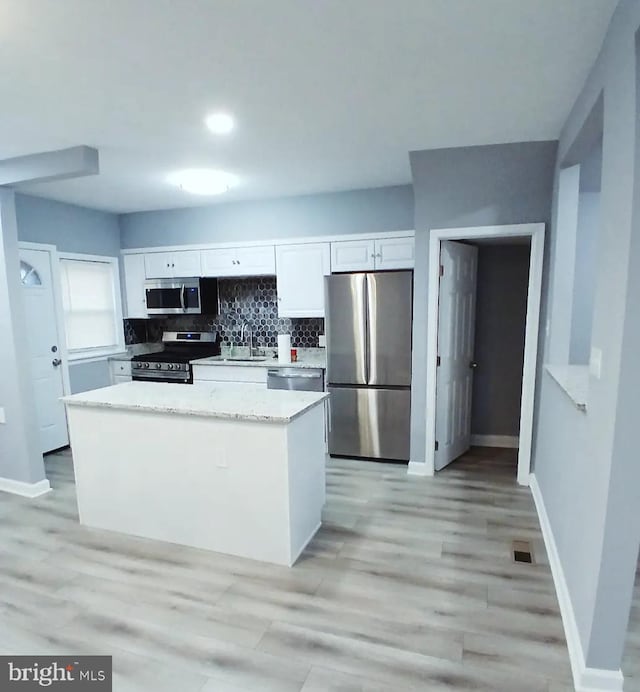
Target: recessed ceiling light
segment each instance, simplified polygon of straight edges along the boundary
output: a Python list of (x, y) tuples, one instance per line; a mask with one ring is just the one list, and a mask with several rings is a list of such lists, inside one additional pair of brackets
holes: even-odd
[(233, 175), (225, 171), (212, 169), (188, 169), (173, 173), (169, 177), (169, 182), (192, 194), (207, 195), (214, 195), (226, 193), (237, 182), (237, 178)]
[(230, 133), (234, 128), (234, 119), (228, 114), (220, 112), (218, 113), (214, 113), (206, 118), (205, 122), (209, 130), (213, 133), (219, 135), (225, 135)]

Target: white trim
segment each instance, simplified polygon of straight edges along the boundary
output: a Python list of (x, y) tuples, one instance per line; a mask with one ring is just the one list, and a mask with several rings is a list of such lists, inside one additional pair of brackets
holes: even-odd
[[(114, 344), (89, 350), (70, 352), (67, 359), (71, 362), (88, 362), (108, 357), (126, 350), (124, 335), (123, 322), (122, 289), (120, 277), (120, 261), (118, 256), (96, 255), (58, 252), (58, 260), (87, 261), (88, 262), (110, 264), (113, 271), (113, 286), (115, 334), (118, 341)], [(62, 312), (62, 301), (60, 296), (60, 308)], [(56, 271), (59, 272), (59, 261), (58, 261)], [(60, 285), (60, 278), (58, 274), (58, 284)], [(67, 351), (65, 336), (65, 352)], [(63, 312), (60, 314), (64, 321)]]
[(71, 393), (69, 369), (63, 313), (61, 292), (60, 285), (61, 287), (59, 268), (58, 254), (56, 246), (51, 244), (44, 244), (20, 241), (18, 245), (19, 249), (29, 250), (44, 251), (49, 253), (49, 258), (52, 282), (52, 290), (55, 308), (56, 327), (58, 342), (58, 354), (63, 363), (61, 365), (62, 373), (63, 392), (66, 397)]
[(555, 587), (560, 609), (571, 665), (575, 690), (579, 692), (623, 692), (623, 675), (620, 670), (616, 671), (590, 668), (586, 667), (583, 650), (568, 587), (544, 501), (536, 476), (532, 472), (529, 483), (536, 508)]
[(409, 461), (408, 468), (408, 475), (423, 476), (434, 475), (427, 473), (426, 464), (422, 462)]
[(415, 230), (405, 230), (403, 231), (394, 231), (370, 233), (346, 234), (303, 237), (292, 237), (267, 240), (235, 241), (220, 243), (198, 243), (187, 245), (157, 246), (122, 249), (121, 255), (131, 254), (150, 253), (173, 251), (220, 249), (233, 248), (259, 247), (272, 245), (277, 246), (295, 244), (303, 244), (325, 242), (336, 242), (349, 240), (358, 241), (356, 240), (410, 237), (415, 237)]
[(70, 365), (95, 362), (106, 360), (113, 356), (125, 354), (127, 351), (117, 345), (109, 349), (95, 349), (95, 352), (84, 351), (80, 352), (80, 351), (73, 353), (69, 358)]
[(432, 229), (429, 236), (428, 285), (426, 399), (426, 442), (425, 475), (434, 475), (435, 470), (436, 388), (436, 370), (438, 314), (440, 246), (442, 240), (468, 240), (488, 238), (531, 237), (531, 245), (522, 390), (520, 418), (520, 437), (517, 480), (520, 485), (528, 485), (531, 465), (532, 434), (539, 324), (539, 316), (544, 255), (544, 239), (545, 229), (543, 223), (443, 229)]
[(289, 566), (292, 567), (307, 547), (321, 527), (323, 523), (320, 521), (312, 531), (306, 540), (296, 552), (291, 554), (291, 562)]
[(29, 498), (35, 498), (45, 494), (51, 491), (50, 483), (46, 478), (34, 483), (29, 483), (3, 477), (0, 477), (0, 491), (7, 492)]
[(504, 448), (512, 448), (517, 449), (519, 446), (519, 436), (499, 435), (471, 435), (471, 444), (474, 446)]

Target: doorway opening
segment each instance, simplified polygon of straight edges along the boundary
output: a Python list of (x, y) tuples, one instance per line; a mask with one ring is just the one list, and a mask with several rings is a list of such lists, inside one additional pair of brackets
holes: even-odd
[[(468, 363), (463, 364), (471, 380), (470, 388), (471, 392), (469, 431), (462, 431), (463, 441), (472, 447), (470, 457), (483, 469), (498, 462), (502, 471), (508, 473), (510, 467), (515, 478), (517, 469), (517, 452), (519, 444), (520, 412), (530, 256), (530, 237), (506, 239), (481, 239), (473, 242), (477, 258), (477, 267), (475, 291), (475, 323), (472, 327), (473, 341), (471, 356)], [(453, 457), (437, 458), (436, 469), (440, 470)], [(437, 419), (436, 426), (438, 441), (447, 435)], [(442, 300), (441, 296), (439, 319), (442, 320)], [(470, 431), (470, 441), (466, 436)]]
[[(516, 408), (517, 416), (510, 416), (510, 426), (517, 418), (519, 431), (516, 435), (485, 433), (484, 443), (497, 442), (517, 444), (517, 480), (520, 485), (529, 485), (532, 434), (544, 244), (544, 223), (433, 230), (430, 235), (428, 312), (426, 410), (426, 460), (424, 473), (431, 475), (468, 449), (471, 443), (474, 383), (474, 374), (480, 364), (475, 358), (475, 319), (478, 246), (485, 247), (521, 245), (523, 249), (509, 252), (528, 252), (525, 313), (520, 384), (510, 382), (510, 400), (513, 408), (513, 392), (520, 390)], [(518, 367), (516, 358), (511, 360), (510, 371)], [(477, 412), (475, 425), (485, 425)], [(446, 283), (447, 264), (452, 279)], [(481, 407), (483, 394), (477, 396)], [(439, 326), (439, 314), (444, 323)], [(415, 467), (410, 472), (420, 472)]]

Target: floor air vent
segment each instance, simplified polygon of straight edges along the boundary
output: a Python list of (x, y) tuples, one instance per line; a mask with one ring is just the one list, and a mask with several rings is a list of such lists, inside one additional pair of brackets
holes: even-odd
[(533, 564), (534, 560), (531, 545), (528, 541), (518, 540), (514, 540), (512, 546), (513, 562), (520, 563)]

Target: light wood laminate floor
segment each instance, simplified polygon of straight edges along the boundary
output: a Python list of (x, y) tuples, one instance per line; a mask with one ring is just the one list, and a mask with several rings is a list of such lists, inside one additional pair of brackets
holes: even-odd
[[(78, 523), (70, 452), (47, 456), (46, 467), (54, 492), (33, 501), (0, 492), (0, 653), (17, 653), (113, 654), (116, 692), (135, 690), (195, 692), (298, 691), (380, 692), (410, 690), (459, 690), (568, 692), (572, 688), (569, 663), (557, 601), (531, 495), (515, 484), (516, 462), (512, 450), (474, 450), (433, 479), (406, 476), (406, 467), (338, 459), (328, 461), (328, 498), (323, 529), (292, 569), (82, 527)], [(528, 538), (534, 546), (536, 563), (528, 566), (511, 562), (511, 540)]]

